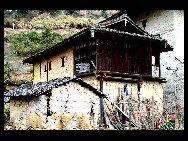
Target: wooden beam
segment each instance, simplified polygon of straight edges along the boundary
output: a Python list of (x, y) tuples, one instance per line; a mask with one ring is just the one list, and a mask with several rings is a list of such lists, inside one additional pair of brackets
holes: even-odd
[[(104, 122), (103, 124), (104, 118), (104, 108), (103, 101), (103, 97), (100, 97), (100, 125), (98, 126), (103, 127), (104, 126)], [(104, 74), (101, 74), (100, 77), (100, 91), (103, 92), (103, 80)]]
[(117, 77), (115, 76), (119, 77), (128, 78), (126, 77), (131, 78), (137, 78), (135, 79), (141, 78), (141, 75), (139, 74), (135, 74), (125, 73), (117, 72), (105, 71), (101, 71), (97, 73), (106, 73), (107, 76), (113, 76)]
[(97, 74), (106, 73), (106, 77), (103, 79), (106, 79), (109, 75), (109, 79), (115, 78), (113, 79), (115, 80), (119, 80), (117, 79), (121, 80), (119, 79), (126, 81), (130, 80), (133, 81), (137, 82), (139, 78), (141, 80), (139, 81), (146, 80), (153, 81), (157, 81), (161, 83), (166, 83), (166, 79), (164, 78), (158, 77), (154, 77), (150, 75), (133, 74), (127, 73), (113, 72), (107, 71), (98, 71)]
[(121, 81), (134, 83), (138, 82), (138, 79), (128, 78), (116, 77), (106, 76), (105, 75), (104, 80), (110, 80), (114, 81), (112, 80), (117, 81)]

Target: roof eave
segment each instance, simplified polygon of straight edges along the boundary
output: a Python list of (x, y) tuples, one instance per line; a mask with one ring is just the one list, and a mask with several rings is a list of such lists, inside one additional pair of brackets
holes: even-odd
[(62, 45), (68, 42), (73, 41), (72, 39), (74, 39), (81, 35), (85, 34), (87, 31), (90, 31), (91, 27), (90, 25), (88, 28), (86, 28), (79, 32), (74, 34), (75, 35), (70, 36), (67, 38), (66, 38), (62, 41), (57, 43), (51, 47), (40, 52), (35, 54), (30, 57), (27, 58), (22, 61), (24, 63), (22, 64), (27, 63), (33, 64), (36, 60), (34, 59), (39, 59), (43, 56), (45, 55), (43, 54), (47, 54), (61, 45)]

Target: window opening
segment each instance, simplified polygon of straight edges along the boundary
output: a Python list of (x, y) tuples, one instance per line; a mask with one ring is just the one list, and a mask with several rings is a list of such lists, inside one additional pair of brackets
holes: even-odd
[(49, 63), (49, 72), (52, 68), (51, 67), (51, 60)]
[(44, 72), (47, 72), (47, 68), (45, 64), (45, 68)]
[(144, 31), (146, 26), (147, 20), (147, 19), (144, 20), (140, 22), (142, 22), (142, 26), (144, 29)]
[(61, 68), (62, 67), (66, 66), (65, 65), (65, 56), (63, 56), (62, 58), (61, 56), (62, 62)]

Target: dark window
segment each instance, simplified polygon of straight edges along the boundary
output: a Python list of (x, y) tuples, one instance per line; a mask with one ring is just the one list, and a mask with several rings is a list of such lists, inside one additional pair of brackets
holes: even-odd
[(142, 21), (142, 25), (144, 29), (145, 29), (147, 21), (147, 19), (146, 19)]
[(61, 56), (62, 62), (61, 68), (62, 67), (66, 66), (65, 65), (64, 62), (65, 64), (65, 56), (63, 56), (62, 58)]
[(51, 67), (51, 60), (49, 63), (49, 72), (52, 68)]
[(47, 68), (45, 64), (45, 68), (44, 72), (48, 71), (47, 70)]
[(156, 55), (155, 60), (155, 64), (158, 68), (160, 65), (160, 59), (159, 55)]

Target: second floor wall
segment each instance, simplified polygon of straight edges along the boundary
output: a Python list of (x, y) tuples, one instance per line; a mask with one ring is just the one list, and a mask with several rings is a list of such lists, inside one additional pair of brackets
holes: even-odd
[(44, 59), (35, 63), (34, 64), (34, 78), (33, 83), (35, 84), (39, 82), (42, 82), (57, 78), (69, 77), (73, 77), (73, 48), (69, 48), (68, 50), (64, 51), (62, 51), (49, 57), (46, 59)]

